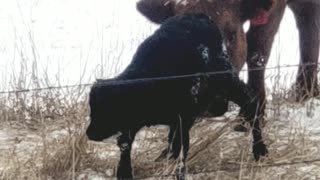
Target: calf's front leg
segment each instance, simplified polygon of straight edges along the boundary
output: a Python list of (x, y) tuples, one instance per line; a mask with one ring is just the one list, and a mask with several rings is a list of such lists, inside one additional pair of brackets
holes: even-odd
[(246, 121), (249, 121), (252, 129), (253, 143), (253, 153), (255, 160), (259, 160), (261, 156), (264, 156), (268, 154), (268, 151), (266, 146), (263, 141), (262, 136), (262, 131), (261, 126), (260, 124), (263, 113), (261, 111), (260, 105), (257, 97), (253, 96), (253, 94), (251, 90), (244, 82), (240, 81), (240, 80), (237, 75), (234, 74), (231, 82), (227, 88), (226, 87), (227, 91), (226, 91), (228, 99), (236, 103), (241, 107), (241, 111)]
[(131, 154), (132, 144), (134, 140), (135, 135), (137, 131), (125, 131), (118, 137), (117, 144), (120, 149), (120, 160), (118, 164), (117, 173), (117, 179), (121, 180), (128, 179), (132, 179), (133, 177), (132, 173), (131, 160)]

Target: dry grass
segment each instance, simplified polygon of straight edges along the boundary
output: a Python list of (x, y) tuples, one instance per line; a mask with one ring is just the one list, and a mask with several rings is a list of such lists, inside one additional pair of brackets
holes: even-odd
[[(86, 100), (81, 98), (83, 95), (75, 96), (63, 96), (59, 93), (67, 93), (63, 92), (45, 91), (47, 92), (37, 92), (25, 93), (24, 97), (20, 96), (21, 94), (8, 95), (2, 105), (1, 113), (2, 129), (5, 136), (1, 138), (6, 139), (0, 148), (5, 148), (2, 154), (1, 159), (1, 169), (0, 175), (1, 179), (47, 179), (50, 177), (55, 179), (60, 178), (65, 176), (70, 177), (75, 176), (74, 172), (78, 170), (81, 165), (83, 156), (88, 148), (84, 133), (87, 111)], [(73, 91), (69, 89), (64, 91)], [(9, 146), (5, 147), (8, 142)]]

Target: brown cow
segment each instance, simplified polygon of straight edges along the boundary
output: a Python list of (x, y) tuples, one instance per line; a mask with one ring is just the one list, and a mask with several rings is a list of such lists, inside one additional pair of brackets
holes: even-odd
[[(265, 69), (270, 53), (275, 34), (278, 30), (287, 3), (294, 14), (299, 31), (301, 58), (296, 82), (294, 87), (295, 91), (295, 96), (297, 101), (305, 100), (319, 94), (317, 83), (317, 68), (319, 53), (320, 9), (320, 0), (219, 0), (140, 0), (137, 5), (138, 10), (151, 21), (159, 24), (169, 17), (179, 14), (194, 12), (201, 12), (210, 16), (218, 25), (224, 36), (227, 47), (228, 53), (233, 64), (238, 71), (242, 68), (245, 61), (247, 61), (249, 72), (249, 84), (256, 92), (259, 97), (261, 106), (261, 115), (264, 115), (265, 103), (265, 90), (264, 79)], [(242, 28), (242, 23), (251, 18), (251, 26), (246, 36)], [(269, 17), (267, 22), (265, 17)]]

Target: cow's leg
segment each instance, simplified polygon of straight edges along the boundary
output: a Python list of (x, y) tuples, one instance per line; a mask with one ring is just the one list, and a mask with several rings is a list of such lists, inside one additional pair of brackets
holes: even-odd
[[(265, 68), (267, 64), (271, 49), (275, 34), (278, 30), (280, 22), (282, 18), (286, 5), (286, 0), (279, 0), (275, 2), (274, 6), (270, 12), (268, 23), (263, 25), (251, 25), (251, 26), (247, 34), (248, 52), (247, 63), (249, 72), (248, 83), (258, 96), (260, 107), (259, 111), (260, 111), (262, 116), (264, 116), (265, 106), (266, 102), (265, 85), (264, 81), (265, 75)], [(265, 123), (263, 118), (261, 118), (263, 124)]]
[(253, 142), (253, 153), (256, 160), (259, 160), (260, 156), (265, 156), (268, 152), (267, 148), (263, 141), (262, 137), (262, 133), (260, 124), (262, 116), (262, 112), (260, 111), (259, 102), (257, 99), (257, 97), (253, 96), (253, 92), (251, 90), (244, 82), (240, 81), (240, 80), (237, 75), (233, 74), (232, 79), (227, 81), (232, 83), (226, 85), (225, 89), (226, 97), (237, 104), (241, 107), (241, 111), (246, 121), (249, 121), (252, 128)]
[(117, 178), (120, 179), (132, 179), (133, 177), (132, 173), (131, 160), (131, 151), (133, 140), (134, 142), (135, 135), (137, 131), (125, 131), (118, 137), (117, 144), (120, 149), (120, 160), (118, 165), (117, 174)]
[(320, 5), (315, 3), (299, 1), (291, 1), (288, 4), (294, 14), (299, 32), (300, 52), (300, 64), (297, 77), (295, 86), (296, 90), (296, 101), (302, 101), (319, 94), (318, 88), (317, 71), (318, 62), (319, 54), (319, 46), (320, 40), (319, 36), (320, 26)]

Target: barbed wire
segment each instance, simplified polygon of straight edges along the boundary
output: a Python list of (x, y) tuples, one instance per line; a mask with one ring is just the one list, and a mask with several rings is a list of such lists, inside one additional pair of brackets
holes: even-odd
[[(0, 91), (0, 94), (5, 94), (22, 93), (38, 91), (52, 90), (55, 89), (62, 89), (78, 87), (86, 87), (91, 86), (95, 83), (85, 83), (81, 84), (77, 84), (60, 86), (52, 86), (36, 88), (25, 89), (15, 90), (4, 91)], [(168, 76), (149, 78), (134, 79), (126, 80), (122, 80), (120, 81), (125, 82), (140, 81), (138, 82), (147, 81), (158, 80), (162, 80), (170, 78), (177, 78), (192, 77), (197, 76), (201, 74), (203, 75), (207, 75), (224, 74), (231, 73), (231, 70), (228, 70), (224, 71), (213, 71), (209, 72), (197, 73), (189, 75), (184, 75)], [(265, 67), (260, 67), (242, 70), (240, 72), (258, 71), (261, 70), (272, 70), (279, 69), (296, 67), (303, 66), (309, 66), (317, 64), (315, 63), (306, 63), (302, 65), (298, 64), (290, 65), (284, 65), (271, 67), (263, 68)]]

